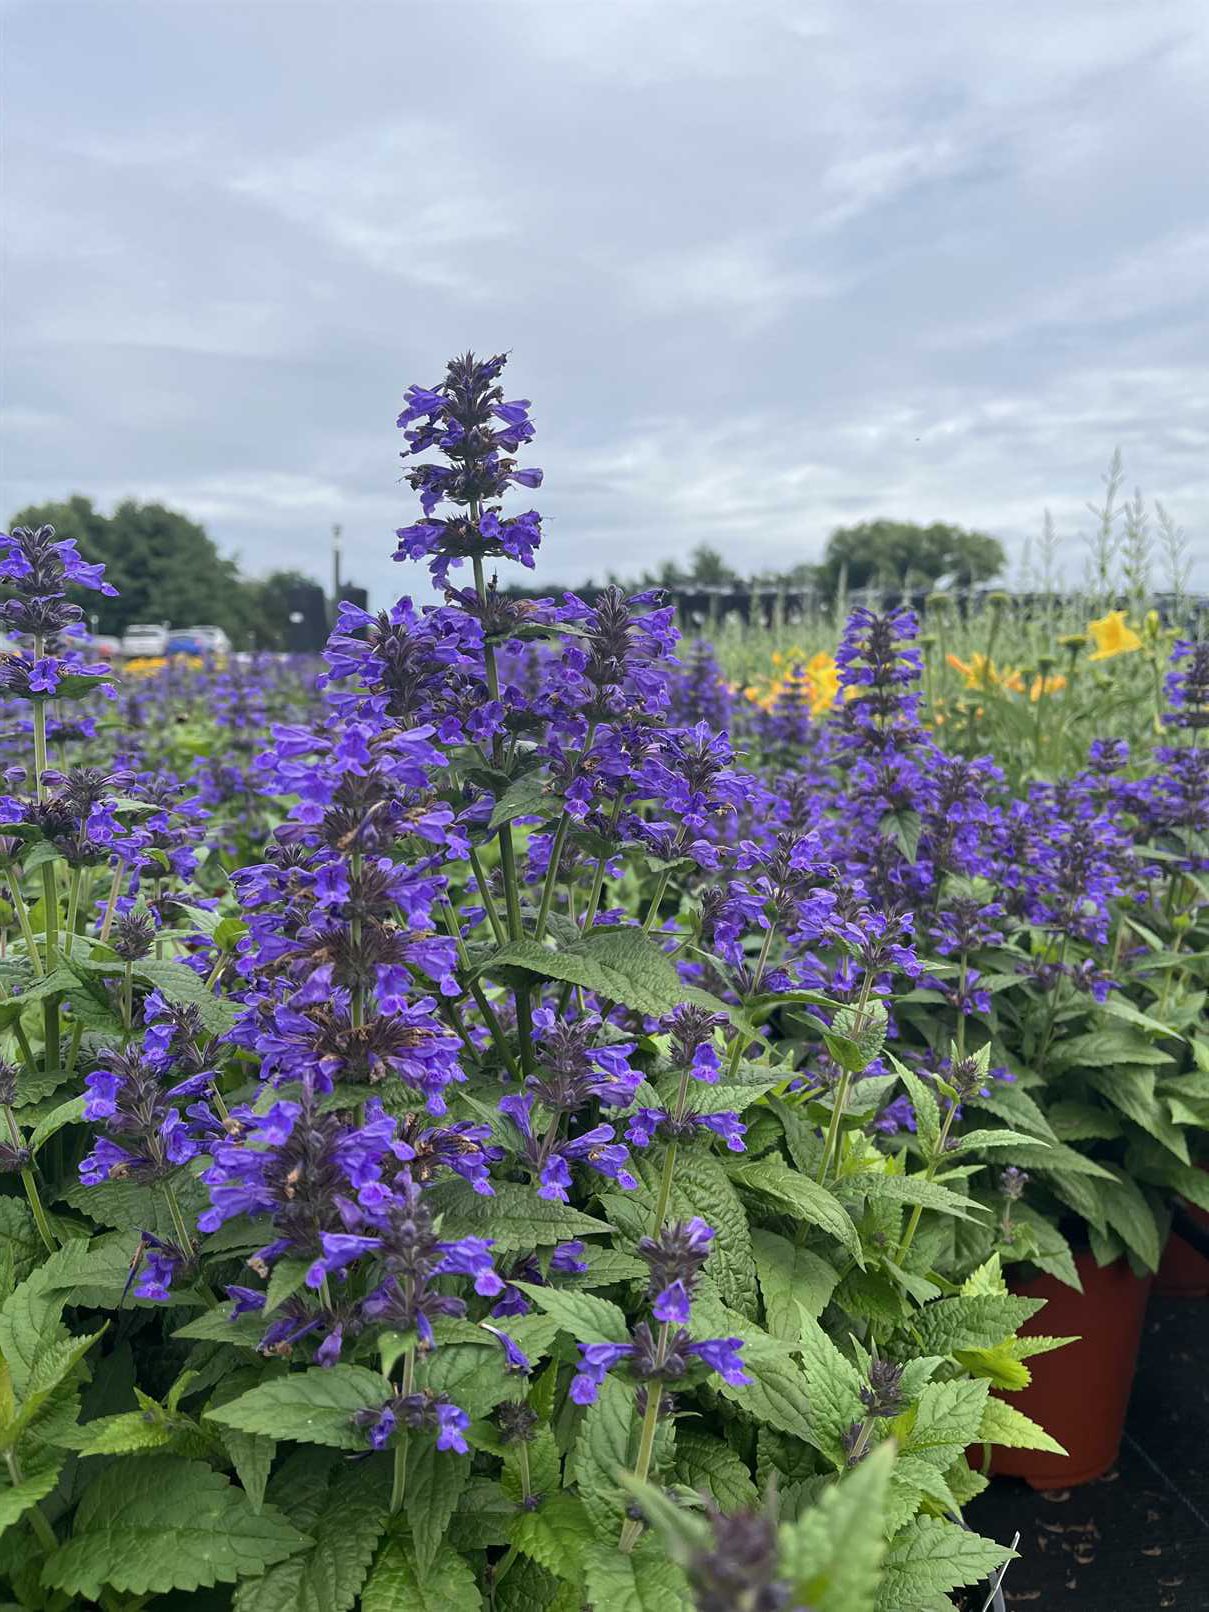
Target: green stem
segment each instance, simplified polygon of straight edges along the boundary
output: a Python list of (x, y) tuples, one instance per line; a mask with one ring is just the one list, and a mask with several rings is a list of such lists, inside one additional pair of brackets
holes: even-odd
[[(26, 1513), (36, 1538), (44, 1550), (48, 1552), (57, 1551), (59, 1541), (41, 1509), (40, 1504), (34, 1504)], [(16, 1452), (10, 1450), (5, 1452), (5, 1460), (11, 1484), (15, 1487), (19, 1486), (23, 1480), (23, 1475)]]
[(655, 892), (652, 898), (642, 925), (643, 931), (649, 933), (658, 918), (659, 910), (671, 879), (671, 870), (665, 870), (659, 877)]
[(469, 859), (483, 904), (497, 945), (501, 946), (505, 944), (507, 935), (490, 888), (487, 875), (476, 849), (471, 847), (469, 853)]
[(163, 1190), (180, 1248), (189, 1257), (194, 1251), (194, 1245), (173, 1187), (169, 1181), (164, 1181)]
[(114, 872), (105, 905), (105, 911), (99, 936), (101, 944), (107, 943), (116, 912), (117, 903), (120, 892), (121, 883), (126, 871), (126, 862), (120, 859)]
[[(939, 1135), (936, 1149), (926, 1168), (924, 1180), (930, 1182), (944, 1155), (949, 1133), (957, 1111), (957, 1103), (951, 1103), (945, 1118)], [(895, 1257), (895, 1264), (901, 1265), (913, 1242), (923, 1211), (923, 1204), (915, 1204), (907, 1226)]]
[(842, 1117), (845, 1110), (852, 1078), (851, 1071), (845, 1070), (834, 1095), (832, 1113), (824, 1145), (824, 1150), (816, 1180), (821, 1185), (825, 1179), (833, 1148), (836, 1144)]
[[(362, 853), (354, 852), (350, 858), (350, 891), (355, 910), (349, 921), (351, 948), (357, 978), (360, 974), (360, 955), (362, 932), (362, 921), (356, 906), (360, 902), (363, 861)], [(365, 1007), (364, 987), (357, 983), (351, 993), (351, 1024), (354, 1029), (359, 1029), (364, 1025)]]
[(122, 992), (122, 1015), (124, 1027), (128, 1033), (132, 1030), (133, 1010), (133, 965), (128, 960), (124, 965)]
[[(405, 1496), (408, 1447), (408, 1437), (406, 1431), (399, 1436), (394, 1451), (392, 1489), (390, 1504), (390, 1515), (397, 1515), (402, 1508)], [(415, 1349), (408, 1349), (405, 1356), (402, 1393), (406, 1398), (414, 1394)]]
[[(608, 853), (604, 852), (598, 857), (583, 926), (584, 933), (592, 929), (599, 908), (607, 867)], [(610, 832), (616, 827), (623, 806), (623, 795), (619, 792), (614, 801), (609, 820)]]
[[(53, 1253), (58, 1249), (58, 1243), (49, 1225), (40, 1197), (33, 1169), (27, 1166), (20, 1171), (22, 1182), (36, 1227), (47, 1251)], [(12, 1146), (20, 1154), (24, 1144), (20, 1129), (10, 1106), (5, 1103), (3, 1111)]]
[(12, 881), (10, 888), (12, 903), (34, 972), (36, 978), (42, 978), (45, 972), (39, 950), (35, 940), (28, 911), (18, 885), (19, 870), (14, 868)]
[[(662, 1383), (655, 1378), (646, 1383), (647, 1403), (642, 1425), (634, 1473), (639, 1482), (645, 1482), (649, 1477), (662, 1399)], [(643, 1530), (643, 1523), (636, 1519), (627, 1519), (621, 1532), (619, 1548), (625, 1555), (632, 1552)], [(670, 1324), (663, 1322), (657, 1344), (657, 1361), (661, 1364), (665, 1357)]]
[(76, 868), (71, 871), (64, 948), (64, 953), (67, 958), (71, 956), (78, 917), (78, 911), (83, 869)]
[(653, 1234), (657, 1236), (664, 1223), (670, 1201), (678, 1143), (674, 1140), (668, 1144), (653, 1223)]
[(77, 1019), (72, 1028), (72, 1034), (67, 1061), (65, 1065), (65, 1071), (69, 1074), (74, 1072), (80, 1049), (84, 1027), (83, 1021)]
[(544, 883), (541, 901), (535, 927), (535, 937), (539, 942), (543, 938), (550, 913), (557, 880), (558, 869), (572, 820), (569, 812), (564, 812), (556, 830), (550, 852), (550, 858)]

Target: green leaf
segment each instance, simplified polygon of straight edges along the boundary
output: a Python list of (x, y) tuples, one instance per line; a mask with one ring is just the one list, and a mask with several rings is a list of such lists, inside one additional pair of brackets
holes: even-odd
[(869, 1171), (852, 1178), (853, 1183), (872, 1197), (900, 1204), (918, 1205), (961, 1220), (972, 1220), (987, 1212), (984, 1206), (947, 1188), (937, 1181), (927, 1179), (923, 1174), (901, 1175)]
[(1112, 1026), (1084, 1033), (1056, 1043), (1049, 1051), (1049, 1064), (1055, 1068), (1078, 1068), (1096, 1072), (1128, 1065), (1159, 1065), (1173, 1063), (1171, 1055), (1153, 1046), (1150, 1040), (1129, 1030)]
[(884, 1564), (883, 1576), (875, 1606), (878, 1612), (919, 1612), (936, 1607), (949, 1590), (979, 1582), (1012, 1557), (1014, 1553), (960, 1526), (934, 1517), (920, 1517), (911, 1522), (892, 1539)]
[(96, 1600), (104, 1586), (135, 1595), (197, 1589), (256, 1573), (304, 1549), (311, 1542), (271, 1506), (255, 1514), (242, 1491), (203, 1464), (168, 1455), (117, 1459), (86, 1487), (75, 1516), (72, 1537), (49, 1557), (42, 1574), (45, 1585)]
[(275, 1262), (269, 1277), (265, 1303), (262, 1314), (266, 1316), (273, 1312), (303, 1285), (307, 1271), (313, 1263), (312, 1259), (305, 1257), (281, 1258)]
[(263, 1504), (266, 1487), (277, 1449), (276, 1440), (263, 1434), (252, 1434), (233, 1428), (222, 1428), (218, 1434), (234, 1466), (236, 1473), (254, 1511), (259, 1512)]
[(765, 1309), (767, 1330), (777, 1337), (794, 1341), (801, 1337), (803, 1317), (814, 1320), (823, 1312), (839, 1281), (838, 1271), (818, 1254), (797, 1247), (786, 1239), (769, 1231), (754, 1229), (751, 1235), (757, 1273)]
[(240, 1584), (233, 1601), (233, 1612), (348, 1612), (356, 1603), (386, 1522), (387, 1470), (384, 1461), (372, 1458), (366, 1462), (336, 1467), (316, 1515), (305, 1523), (314, 1540), (310, 1549), (274, 1566), (262, 1576)]
[(1155, 1214), (1143, 1193), (1126, 1172), (1118, 1167), (1113, 1167), (1114, 1184), (1100, 1186), (1099, 1197), (1107, 1223), (1150, 1271), (1157, 1271), (1162, 1253), (1163, 1242)]
[(631, 1554), (623, 1554), (614, 1543), (598, 1543), (585, 1552), (584, 1567), (588, 1601), (596, 1612), (682, 1612), (693, 1603), (690, 1591), (681, 1569), (665, 1555), (657, 1542), (644, 1540)]
[(362, 1594), (361, 1612), (479, 1612), (483, 1604), (473, 1571), (464, 1558), (447, 1545), (442, 1547), (426, 1575), (420, 1575), (411, 1546), (403, 1540), (392, 1538), (387, 1540), (374, 1565)]
[(630, 1447), (635, 1418), (633, 1389), (611, 1374), (602, 1384), (595, 1402), (590, 1405), (579, 1428), (570, 1463), (570, 1471), (597, 1535), (602, 1537), (619, 1530), (625, 1518), (627, 1499), (617, 1480), (617, 1474), (630, 1466)]
[(939, 1299), (925, 1306), (909, 1323), (909, 1328), (923, 1352), (948, 1355), (959, 1349), (990, 1348), (1007, 1338), (1043, 1307), (1044, 1301), (1005, 1294), (986, 1294), (975, 1296), (959, 1296)]
[(330, 1368), (315, 1367), (264, 1382), (230, 1403), (207, 1411), (206, 1420), (252, 1433), (351, 1450), (364, 1450), (367, 1446), (364, 1432), (353, 1424), (355, 1411), (383, 1405), (386, 1396), (384, 1381), (378, 1373), (350, 1364), (339, 1364)]
[(638, 926), (598, 928), (573, 945), (555, 949), (530, 939), (513, 941), (492, 953), (480, 967), (479, 972), (492, 975), (502, 968), (518, 968), (543, 978), (560, 980), (592, 990), (608, 1000), (660, 1017), (678, 1006), (685, 998), (675, 966), (657, 944)]
[(794, 1600), (819, 1612), (873, 1612), (885, 1545), (883, 1521), (893, 1460), (893, 1447), (887, 1443), (875, 1450), (855, 1470), (825, 1490), (820, 1502), (782, 1532), (782, 1568), (794, 1588)]
[(760, 1498), (746, 1465), (735, 1451), (720, 1439), (694, 1429), (689, 1425), (680, 1425), (677, 1430), (675, 1453), (675, 1475), (679, 1482), (692, 1489), (710, 1494), (724, 1511), (755, 1510)]
[(159, 991), (170, 1003), (195, 1006), (199, 1009), (205, 1027), (213, 1034), (223, 1034), (230, 1030), (240, 1011), (240, 1006), (217, 997), (187, 965), (176, 961), (147, 959), (135, 964), (135, 977)]
[(841, 1352), (816, 1322), (810, 1321), (804, 1327), (801, 1353), (805, 1374), (812, 1442), (828, 1456), (837, 1467), (844, 1465), (846, 1454), (843, 1440), (853, 1423), (863, 1419), (865, 1411), (859, 1394), (864, 1382), (858, 1369)]
[(864, 1257), (856, 1227), (848, 1213), (830, 1191), (798, 1172), (782, 1164), (761, 1161), (749, 1163), (732, 1170), (732, 1179), (789, 1207), (796, 1218), (818, 1226), (841, 1243), (859, 1265), (864, 1266)]
[(878, 832), (881, 837), (892, 841), (898, 845), (907, 861), (915, 862), (922, 828), (922, 820), (918, 812), (908, 809), (887, 811), (879, 821)]
[(30, 1136), (27, 1145), (35, 1155), (42, 1144), (66, 1125), (77, 1122), (82, 1118), (85, 1099), (79, 1096), (62, 1103), (41, 1119)]
[(513, 1284), (530, 1297), (540, 1309), (554, 1318), (562, 1330), (581, 1343), (615, 1343), (629, 1341), (630, 1329), (625, 1314), (618, 1306), (588, 1293), (566, 1291), (521, 1281)]
[(948, 1382), (930, 1383), (926, 1386), (914, 1411), (907, 1413), (893, 1424), (896, 1433), (901, 1426), (909, 1429), (902, 1450), (907, 1454), (918, 1455), (942, 1470), (946, 1469), (967, 1446), (977, 1440), (989, 1392), (989, 1383), (985, 1380), (956, 1379)]
[(21, 1483), (0, 1487), (0, 1534), (19, 1520), (29, 1510), (56, 1488), (65, 1456), (35, 1474), (25, 1476)]
[(549, 818), (561, 816), (566, 806), (560, 796), (547, 790), (547, 780), (544, 771), (539, 768), (517, 777), (496, 800), (488, 824), (488, 829), (493, 831), (517, 818), (534, 816)]
[(514, 1518), (509, 1528), (509, 1543), (560, 1579), (578, 1583), (582, 1575), (583, 1556), (595, 1539), (593, 1528), (583, 1504), (578, 1497), (566, 1492), (554, 1492), (544, 1497), (536, 1510), (523, 1512)]
[(15, 1288), (0, 1308), (0, 1352), (9, 1367), (13, 1385), (18, 1394), (24, 1393), (37, 1359), (55, 1342), (61, 1331), (60, 1319), (70, 1288), (87, 1270), (90, 1257), (89, 1243), (82, 1239), (74, 1239), (35, 1268), (29, 1277)]
[(558, 1242), (612, 1231), (608, 1222), (590, 1216), (572, 1207), (539, 1198), (534, 1187), (508, 1182), (495, 1183), (495, 1194), (489, 1198), (475, 1193), (462, 1179), (450, 1179), (426, 1189), (426, 1201), (435, 1213), (442, 1213), (442, 1235), (448, 1239), (481, 1234), (492, 1238), (498, 1250), (505, 1252), (550, 1246)]
[(408, 1449), (405, 1493), (405, 1512), (411, 1531), (412, 1546), (420, 1573), (426, 1576), (436, 1559), (447, 1531), (449, 1522), (469, 1476), (471, 1462), (470, 1457), (437, 1450), (435, 1440), (411, 1438)]
[(889, 1057), (909, 1096), (916, 1121), (917, 1132), (926, 1157), (930, 1159), (938, 1149), (941, 1127), (941, 1118), (939, 1105), (931, 1088), (915, 1073), (890, 1053)]
[(1088, 1071), (1087, 1080), (1123, 1114), (1155, 1138), (1184, 1164), (1190, 1163), (1187, 1141), (1183, 1132), (1174, 1122), (1156, 1094), (1156, 1076), (1153, 1069), (1130, 1068), (1101, 1068)]
[(956, 1137), (955, 1153), (969, 1152), (1026, 1146), (1034, 1148), (1043, 1145), (1038, 1138), (1010, 1129), (991, 1129), (974, 1130)]
[[(725, 1303), (737, 1312), (755, 1317), (757, 1293), (748, 1216), (722, 1162), (706, 1149), (680, 1150), (673, 1173), (672, 1190), (668, 1208), (669, 1219), (686, 1220), (698, 1215), (716, 1231), (706, 1272)], [(643, 1232), (648, 1228), (656, 1205), (663, 1164), (662, 1158), (642, 1156), (634, 1160), (641, 1183), (639, 1191), (626, 1194), (627, 1201), (643, 1211)]]
[(496, 1339), (484, 1330), (480, 1342), (442, 1345), (435, 1350), (425, 1369), (426, 1387), (450, 1398), (474, 1419), (487, 1415), (495, 1406), (515, 1392), (515, 1380), (505, 1372), (502, 1351)]
[(1007, 1447), (1037, 1450), (1064, 1456), (1069, 1452), (1041, 1427), (1014, 1406), (1000, 1398), (992, 1396), (986, 1402), (978, 1436), (979, 1441)]

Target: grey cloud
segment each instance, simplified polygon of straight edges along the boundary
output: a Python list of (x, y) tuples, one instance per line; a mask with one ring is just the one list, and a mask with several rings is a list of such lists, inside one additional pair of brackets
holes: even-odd
[(432, 380), (455, 348), (512, 349), (511, 389), (534, 399), (548, 536), (538, 575), (560, 583), (681, 555), (704, 539), (759, 567), (816, 556), (832, 524), (884, 512), (981, 524), (1018, 548), (1048, 507), (1073, 535), (1113, 448), (1189, 530), (1209, 586), (1209, 421), (1203, 128), (1209, 33), (1200, 0), (1108, 8), (1099, 0), (993, 8), (949, 0), (730, 4), (676, 0), (528, 0), (447, 8), (349, 3), (178, 6), (33, 0), (8, 7), (4, 508), (73, 491), (164, 498), (195, 515), (252, 570), (301, 563), (325, 575), (330, 523), (344, 523), (350, 565), (382, 601), (422, 579), (389, 561), (393, 528), (412, 517), (392, 422), (406, 383)]

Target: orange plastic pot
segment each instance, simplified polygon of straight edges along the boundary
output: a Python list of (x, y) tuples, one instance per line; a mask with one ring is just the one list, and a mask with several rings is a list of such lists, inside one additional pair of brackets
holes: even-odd
[[(1155, 1291), (1162, 1296), (1191, 1298), (1209, 1296), (1209, 1260), (1195, 1249), (1190, 1243), (1173, 1231), (1167, 1242), (1155, 1283)], [(1187, 1208), (1190, 1215), (1209, 1229), (1209, 1213), (1189, 1203)]]
[(1136, 1278), (1124, 1258), (1101, 1269), (1088, 1251), (1075, 1256), (1084, 1291), (1079, 1293), (1046, 1274), (1029, 1283), (1013, 1284), (1013, 1290), (1024, 1296), (1045, 1298), (1046, 1306), (1021, 1329), (1023, 1333), (1078, 1337), (1078, 1342), (1029, 1359), (1032, 1381), (1027, 1389), (1003, 1397), (1047, 1430), (1069, 1452), (1066, 1457), (1035, 1451), (995, 1448), (991, 1470), (993, 1474), (1021, 1477), (1036, 1489), (1061, 1489), (1088, 1483), (1108, 1471), (1118, 1458), (1152, 1278)]

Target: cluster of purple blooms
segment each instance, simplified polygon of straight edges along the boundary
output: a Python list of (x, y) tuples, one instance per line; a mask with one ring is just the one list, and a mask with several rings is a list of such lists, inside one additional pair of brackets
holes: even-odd
[[(541, 483), (515, 456), (534, 436), (526, 402), (504, 398), (501, 359), (464, 355), (436, 388), (411, 388), (399, 421), (423, 519), (399, 532), (399, 558), (427, 558), (445, 602), (422, 610), (406, 599), (377, 616), (344, 604), (328, 647), (321, 710), (273, 722), (268, 748), (228, 780), (212, 768), (193, 799), (115, 774), (94, 784), (50, 776), (51, 801), (70, 786), (86, 838), (131, 874), (119, 943), (140, 946), (134, 899), (163, 871), (187, 881), (202, 812), (239, 790), (293, 801), (260, 859), (231, 875), (246, 928), (221, 976), (238, 1017), (217, 1044), (155, 994), (146, 1000), (144, 1037), (92, 1061), (85, 1116), (99, 1128), (82, 1179), (142, 1181), (170, 1194), (175, 1178), (198, 1168), (210, 1202), (195, 1225), (203, 1238), (242, 1218), (264, 1239), (247, 1264), (263, 1283), (290, 1260), (301, 1274), (286, 1300), (268, 1310), (264, 1288), (231, 1284), (236, 1314), (266, 1310), (261, 1348), (331, 1366), (386, 1330), (412, 1338), (403, 1379), (358, 1421), (374, 1448), (410, 1428), (432, 1430), (441, 1449), (465, 1450), (466, 1413), (425, 1387), (422, 1362), (441, 1342), (442, 1323), (526, 1314), (526, 1286), (576, 1282), (589, 1263), (578, 1240), (496, 1264), (490, 1237), (445, 1236), (435, 1207), (454, 1190), (488, 1200), (504, 1185), (555, 1205), (604, 1191), (637, 1192), (646, 1148), (745, 1148), (746, 1125), (727, 1099), (727, 1077), (743, 1046), (724, 1007), (790, 992), (823, 992), (850, 1025), (874, 999), (890, 1004), (902, 987), (928, 989), (945, 1030), (933, 1051), (908, 1058), (970, 1099), (1007, 1071), (980, 1072), (949, 1047), (954, 1028), (991, 1012), (988, 957), (1025, 926), (1046, 937), (1028, 985), (1104, 998), (1114, 983), (1100, 963), (1112, 902), (1150, 900), (1155, 874), (1145, 848), (1168, 829), (1204, 825), (1206, 749), (1172, 744), (1154, 780), (1129, 779), (1118, 750), (1094, 752), (1084, 773), (1012, 800), (993, 761), (945, 753), (922, 727), (917, 622), (910, 611), (853, 613), (838, 655), (842, 698), (828, 723), (758, 736), (774, 767), (747, 772), (721, 723), (728, 705), (699, 650), (680, 668), (672, 615), (657, 597), (609, 587), (591, 599), (510, 599), (484, 569), (499, 556), (533, 564), (541, 517), (504, 513), (506, 490)], [(737, 1339), (693, 1337), (691, 1300), (715, 1233), (696, 1218), (654, 1226), (636, 1250), (648, 1265), (650, 1313), (625, 1340), (582, 1345), (571, 1398), (588, 1405), (611, 1370), (646, 1385), (694, 1386), (708, 1369), (736, 1387), (747, 1381)], [(663, 1017), (641, 1014), (593, 990), (542, 980), (533, 949), (633, 923), (633, 913), (607, 902), (625, 864), (643, 869), (653, 890), (642, 926), (672, 958), (689, 1002)], [(1174, 730), (1198, 735), (1209, 703), (1203, 646), (1180, 648), (1169, 684)], [(197, 1278), (198, 1248), (187, 1224), (173, 1239), (148, 1231), (144, 1298)], [(820, 1039), (805, 1046), (789, 1075), (817, 1090), (841, 1078)], [(155, 809), (130, 826), (104, 809), (104, 794), (132, 789)], [(256, 1071), (256, 1092), (227, 1109), (220, 1068)], [(902, 1098), (872, 1123), (885, 1134), (911, 1121)], [(232, 693), (227, 714), (254, 731), (262, 716)], [(517, 1344), (497, 1329), (509, 1370), (528, 1369)], [(469, 559), (475, 586), (456, 588), (449, 573)], [(29, 821), (31, 802), (11, 796), (9, 822)], [(499, 946), (524, 944), (495, 966)]]

